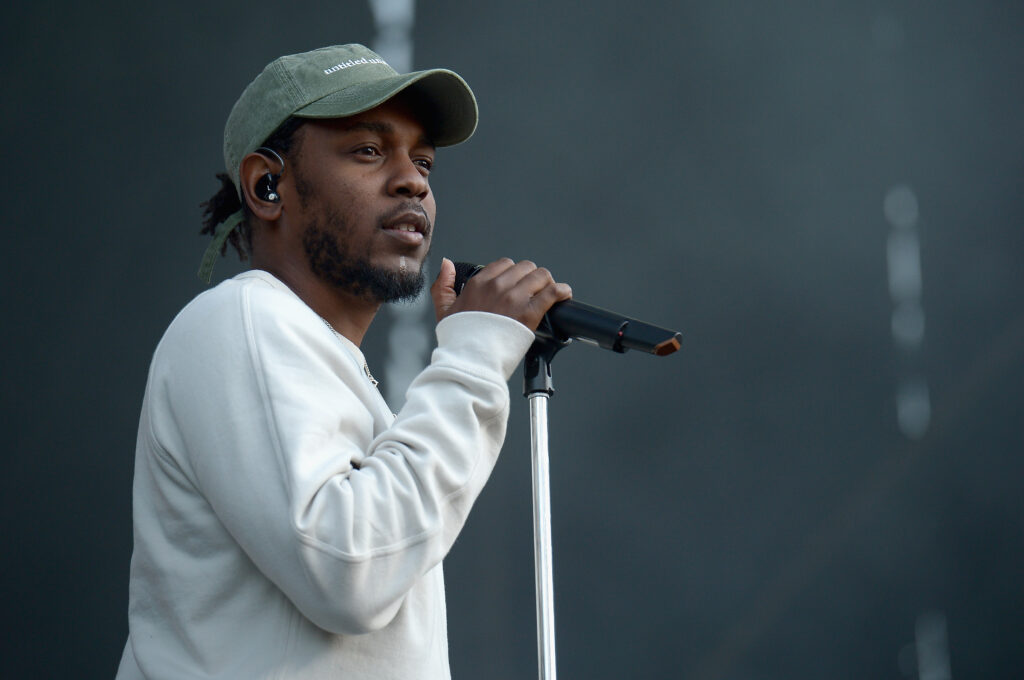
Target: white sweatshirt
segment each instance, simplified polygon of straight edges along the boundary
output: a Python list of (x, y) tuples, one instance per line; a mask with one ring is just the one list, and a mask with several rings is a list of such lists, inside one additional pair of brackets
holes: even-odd
[(338, 336), (285, 285), (266, 272), (253, 269), (198, 296), (175, 319), (154, 352), (139, 425), (133, 495), (134, 539), (130, 586), (129, 634), (117, 678), (318, 678), (429, 679), (449, 677), (442, 563), (495, 464), (505, 432), (509, 398), (507, 381), (534, 338), (525, 326), (503, 316), (474, 312), (452, 315), (437, 325), (438, 346), (429, 365), (411, 385), (403, 411), (394, 417), (369, 377), (359, 348)]

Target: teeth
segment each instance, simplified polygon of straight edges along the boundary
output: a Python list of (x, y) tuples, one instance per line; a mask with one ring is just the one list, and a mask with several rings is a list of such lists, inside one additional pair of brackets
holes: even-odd
[(401, 224), (394, 227), (400, 231), (414, 232), (417, 230), (414, 226), (407, 224)]

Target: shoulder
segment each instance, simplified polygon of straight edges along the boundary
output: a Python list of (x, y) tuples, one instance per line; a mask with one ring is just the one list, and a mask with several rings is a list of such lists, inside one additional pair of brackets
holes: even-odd
[(215, 287), (200, 294), (184, 307), (171, 323), (161, 343), (166, 346), (169, 342), (182, 343), (195, 349), (223, 342), (239, 342), (246, 335), (251, 334), (254, 326), (261, 327), (271, 323), (277, 325), (308, 324), (317, 317), (287, 286), (267, 272), (251, 270), (222, 282)]
[(312, 312), (285, 284), (267, 272), (259, 270), (250, 270), (222, 282), (215, 287), (200, 294), (182, 309), (172, 324), (172, 328), (176, 326), (191, 327), (198, 324), (217, 326), (220, 320), (230, 321), (238, 315), (255, 312), (259, 314), (277, 314), (292, 316), (301, 311)]
[(197, 367), (204, 373), (225, 371), (231, 366), (240, 368), (279, 348), (325, 334), (316, 314), (284, 284), (267, 272), (250, 270), (201, 293), (185, 306), (172, 321), (154, 353), (154, 368), (160, 367), (173, 374), (187, 367)]

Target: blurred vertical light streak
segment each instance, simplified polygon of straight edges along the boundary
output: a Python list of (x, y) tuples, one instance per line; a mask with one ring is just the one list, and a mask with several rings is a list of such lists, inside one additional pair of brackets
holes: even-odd
[[(429, 307), (428, 296), (421, 294), (414, 302), (389, 305), (392, 321), (388, 336), (383, 385), (387, 402), (395, 412), (402, 406), (408, 386), (425, 365), (427, 352), (430, 348), (429, 330), (423, 320)], [(412, 71), (413, 46), (411, 33), (415, 16), (415, 0), (369, 0), (377, 33), (370, 47), (400, 73)]]
[(915, 645), (919, 680), (952, 680), (951, 670), (946, 617), (940, 612), (930, 612), (919, 615), (915, 627)]
[(922, 304), (923, 281), (918, 230), (919, 207), (916, 195), (909, 186), (893, 186), (884, 197), (883, 212), (891, 228), (887, 243), (888, 281), (893, 308), (891, 320), (891, 331), (899, 358), (897, 395), (897, 420), (901, 432), (910, 439), (920, 439), (927, 430), (932, 416), (928, 385), (920, 365), (920, 353), (925, 331), (925, 316)]

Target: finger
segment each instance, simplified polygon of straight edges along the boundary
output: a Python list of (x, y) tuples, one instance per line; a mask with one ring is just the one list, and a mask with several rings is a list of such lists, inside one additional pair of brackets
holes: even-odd
[(550, 309), (556, 303), (571, 299), (572, 295), (572, 288), (567, 284), (563, 283), (559, 283), (552, 281), (550, 285), (546, 285), (533, 296), (530, 301), (530, 305), (537, 318), (538, 325), (540, 320)]
[(442, 257), (440, 271), (430, 291), (435, 309), (436, 318), (439, 322), (447, 313), (456, 300), (456, 293), (454, 289), (455, 277), (455, 267), (451, 260)]
[(524, 282), (524, 279), (534, 273), (537, 269), (536, 264), (529, 260), (522, 260), (505, 269), (494, 279), (494, 283), (501, 289), (512, 289), (524, 283), (529, 286), (529, 282)]
[(454, 286), (456, 275), (454, 263), (449, 259), (443, 256), (437, 281), (445, 287), (454, 290)]
[(546, 312), (550, 306), (557, 302), (561, 302), (572, 297), (572, 290), (568, 284), (559, 284), (551, 281), (551, 285), (545, 287), (538, 291), (529, 300), (538, 307), (543, 307)]
[(549, 286), (545, 287), (539, 294), (546, 297), (549, 296), (552, 298), (552, 303), (568, 300), (572, 298), (572, 290), (569, 284), (558, 282), (554, 282)]
[(482, 268), (467, 281), (466, 286), (475, 281), (477, 282), (473, 285), (479, 286), (494, 279), (516, 264), (509, 258), (505, 257), (494, 261)]
[(553, 296), (553, 300), (551, 304), (564, 301), (571, 299), (573, 294), (571, 286), (565, 283), (557, 282), (555, 284), (544, 291), (551, 290), (550, 294)]
[[(545, 303), (548, 307), (557, 302), (570, 299), (572, 295), (571, 287), (567, 284), (556, 282), (547, 268), (540, 267), (533, 271), (522, 279), (520, 283), (524, 292), (528, 293), (531, 303), (536, 307)], [(536, 296), (540, 296), (540, 300), (533, 300)]]
[(548, 286), (556, 284), (549, 270), (543, 267), (536, 267), (523, 276), (519, 283), (528, 294), (532, 297)]

